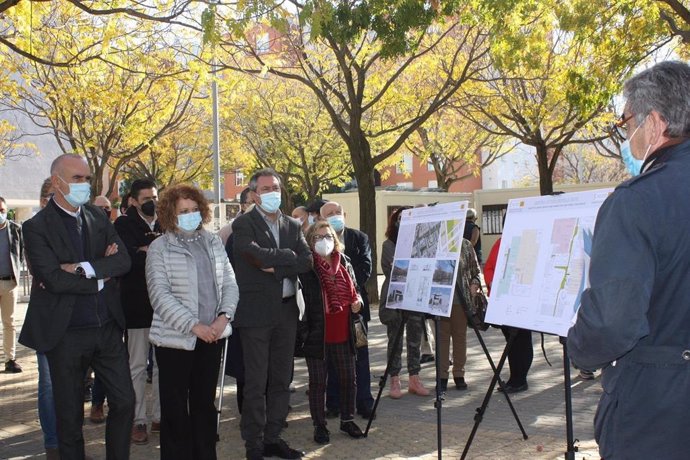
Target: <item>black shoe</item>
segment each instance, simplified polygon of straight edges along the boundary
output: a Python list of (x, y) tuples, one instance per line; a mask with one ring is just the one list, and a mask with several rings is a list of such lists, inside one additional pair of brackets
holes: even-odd
[(264, 445), (263, 454), (264, 457), (276, 457), (284, 459), (298, 459), (305, 455), (305, 453), (301, 451), (296, 450), (290, 447), (283, 439), (279, 439), (276, 443), (266, 444)]
[(367, 420), (373, 417), (377, 417), (373, 414), (373, 407), (365, 406), (358, 408), (357, 412), (362, 418)]
[(314, 441), (319, 444), (328, 444), (330, 441), (330, 434), (328, 430), (325, 425), (317, 425), (314, 429)]
[(447, 391), (447, 389), (448, 379), (439, 379), (440, 391), (442, 393), (446, 393)]
[[(510, 394), (522, 392), (526, 391), (529, 388), (527, 383), (524, 383), (524, 384), (516, 386), (506, 384), (505, 387), (505, 392)], [(499, 391), (503, 391), (500, 389), (499, 387)]]
[(264, 458), (263, 454), (261, 449), (247, 449), (246, 452), (246, 459), (249, 460), (263, 460)]
[(435, 358), (434, 355), (430, 354), (422, 354), (420, 360), (420, 364), (422, 364), (430, 362), (434, 362)]
[(465, 390), (469, 387), (465, 381), (464, 377), (454, 377), (454, 379), (455, 385), (457, 390)]
[(354, 422), (350, 420), (351, 421), (340, 422), (340, 431), (348, 435), (353, 438), (360, 438), (364, 437), (364, 434), (358, 426)]
[(5, 364), (5, 372), (12, 373), (21, 373), (22, 369), (20, 365), (14, 360), (8, 360)]

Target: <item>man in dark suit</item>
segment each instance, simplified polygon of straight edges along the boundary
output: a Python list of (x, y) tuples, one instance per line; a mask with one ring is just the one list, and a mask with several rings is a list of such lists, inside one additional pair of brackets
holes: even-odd
[(299, 311), (296, 299), (297, 275), (311, 269), (313, 262), (310, 250), (302, 234), (298, 221), (282, 214), (279, 209), (281, 202), (281, 179), (272, 169), (263, 169), (254, 174), (249, 183), (252, 199), (256, 205), (253, 210), (238, 217), (233, 223), (235, 273), (240, 291), (240, 299), (233, 324), (240, 332), (245, 368), (245, 380), (241, 430), (246, 449), (247, 459), (253, 460), (271, 456), (289, 459), (301, 458), (303, 453), (289, 447), (280, 435), (288, 413), (289, 389)]
[(77, 155), (66, 154), (57, 158), (51, 166), (51, 177), (54, 195), (45, 208), (25, 223), (23, 228), (27, 258), (33, 274), (32, 290), (26, 317), (19, 341), (24, 345), (46, 354), (49, 363), (56, 409), (60, 458), (71, 459), (84, 459), (83, 418), (84, 376), (88, 367), (92, 367), (103, 381), (109, 400), (109, 413), (106, 430), (106, 454), (108, 459), (129, 459), (129, 440), (132, 424), (134, 397), (129, 371), (126, 349), (122, 340), (125, 325), (117, 284), (113, 278), (127, 273), (130, 268), (130, 259), (112, 224), (99, 208), (86, 204), (90, 197), (90, 170), (84, 158)]
[[(149, 354), (149, 331), (152, 322), (153, 312), (148, 293), (145, 272), (147, 250), (149, 245), (162, 233), (156, 217), (157, 189), (153, 181), (146, 179), (137, 179), (132, 182), (130, 190), (130, 206), (125, 213), (115, 221), (114, 226), (132, 261), (132, 269), (120, 279), (121, 302), (126, 322), (127, 334), (127, 345), (130, 371), (136, 399), (133, 432), (130, 440), (136, 444), (144, 444), (148, 443), (146, 401), (145, 394), (147, 374), (147, 361)], [(153, 405), (151, 431), (160, 431), (160, 403), (158, 391), (158, 368), (154, 363), (152, 374)], [(103, 406), (92, 406), (92, 412), (96, 411), (98, 415), (103, 416)]]
[(21, 263), (23, 259), (23, 247), (21, 226), (7, 218), (8, 209), (6, 200), (0, 196), (0, 315), (3, 327), (3, 346), (6, 360), (5, 365), (5, 372), (16, 373), (22, 372), (22, 368), (16, 361), (16, 334), (14, 324), (14, 313), (16, 306), (16, 302)]
[[(372, 260), (368, 237), (365, 233), (345, 226), (345, 216), (342, 206), (338, 203), (333, 201), (323, 202), (320, 211), (321, 218), (327, 221), (336, 232), (340, 241), (345, 247), (344, 253), (349, 258), (355, 273), (355, 282), (363, 301), (363, 306), (360, 313), (367, 324), (370, 320), (370, 311), (368, 295), (366, 288), (366, 283), (372, 274)], [(371, 379), (368, 346), (357, 347), (356, 368), (356, 382), (357, 386), (356, 405), (357, 411), (363, 418), (368, 419), (371, 415), (374, 399), (371, 393)], [(339, 411), (339, 386), (336, 378), (328, 378), (327, 405), (329, 415), (336, 416)], [(336, 374), (329, 369), (329, 376)]]

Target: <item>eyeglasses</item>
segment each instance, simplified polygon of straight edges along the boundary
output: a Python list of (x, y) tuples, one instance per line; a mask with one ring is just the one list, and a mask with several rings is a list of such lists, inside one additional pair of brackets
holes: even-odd
[(624, 112), (620, 117), (618, 122), (615, 123), (614, 128), (615, 133), (623, 140), (627, 140), (627, 122), (635, 116), (631, 114), (631, 115), (626, 118)]
[(327, 234), (325, 235), (315, 235), (314, 238), (315, 241), (328, 240), (333, 241), (334, 239), (332, 235), (331, 234)]

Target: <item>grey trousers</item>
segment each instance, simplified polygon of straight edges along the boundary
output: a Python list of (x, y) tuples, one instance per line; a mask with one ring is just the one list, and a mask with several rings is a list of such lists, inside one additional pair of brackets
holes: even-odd
[(293, 365), (295, 342), (298, 319), (298, 309), (294, 298), (282, 305), (280, 318), (275, 318), (275, 326), (263, 327), (239, 327), (244, 359), (245, 374), (244, 395), (241, 420), (241, 433), (247, 449), (261, 449), (264, 443), (275, 443), (279, 439), (288, 411), (290, 392), (289, 388)]

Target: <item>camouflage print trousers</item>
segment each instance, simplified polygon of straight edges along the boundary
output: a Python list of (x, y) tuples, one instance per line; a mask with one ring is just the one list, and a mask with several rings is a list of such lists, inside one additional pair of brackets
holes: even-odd
[(424, 314), (415, 312), (406, 312), (398, 311), (397, 318), (387, 324), (388, 348), (387, 347), (388, 357), (391, 361), (390, 376), (398, 376), (401, 370), (402, 365), (401, 360), (403, 339), (399, 340), (397, 348), (394, 349), (394, 345), (395, 337), (400, 327), (403, 313), (409, 316), (405, 326), (405, 339), (407, 347), (407, 367), (409, 375), (418, 375), (421, 369), (420, 358), (421, 343), (423, 338), (425, 325), (424, 322)]

